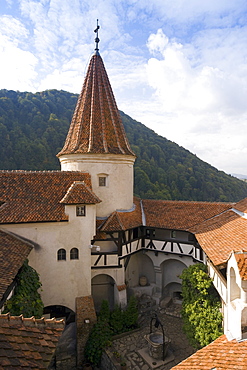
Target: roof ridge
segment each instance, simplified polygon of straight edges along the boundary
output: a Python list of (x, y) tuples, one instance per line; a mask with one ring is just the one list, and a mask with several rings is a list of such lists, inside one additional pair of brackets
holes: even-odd
[(64, 204), (72, 203), (70, 202), (68, 202), (69, 197), (72, 195), (74, 190), (75, 190), (76, 186), (82, 185), (84, 189), (88, 192), (93, 199), (91, 198), (90, 202), (89, 203), (87, 198), (87, 200), (83, 199), (83, 202), (77, 200), (76, 202), (72, 202), (74, 204), (79, 203), (84, 204), (95, 203), (100, 203), (101, 201), (99, 198), (93, 191), (89, 186), (87, 186), (85, 182), (80, 180), (75, 180), (70, 186), (66, 192), (66, 193), (62, 199), (61, 198), (60, 203), (66, 203)]
[(225, 213), (230, 212), (228, 211), (232, 211), (234, 212), (232, 208), (228, 208), (230, 209), (227, 209), (219, 213), (208, 218), (205, 218), (204, 220), (194, 224), (189, 227), (188, 230), (192, 230), (191, 229), (193, 230), (193, 228), (206, 222), (220, 216)]
[(90, 173), (87, 171), (78, 171), (80, 170), (75, 171), (67, 170), (68, 171), (54, 170), (0, 170), (0, 173), (33, 173), (58, 173), (63, 174), (72, 172), (75, 173)]
[(57, 320), (54, 318), (50, 319), (46, 319), (45, 317), (38, 319), (33, 316), (28, 318), (24, 318), (22, 314), (18, 316), (13, 316), (9, 314), (11, 313), (7, 313), (5, 314), (0, 314), (0, 326), (8, 324), (10, 326), (16, 326), (23, 325), (27, 327), (35, 327), (42, 328), (47, 327), (57, 329), (64, 328), (65, 323), (64, 319)]
[(184, 200), (176, 200), (158, 199), (140, 199), (143, 201), (150, 201), (159, 202), (176, 203), (182, 203), (199, 204), (206, 204), (219, 205), (217, 204), (224, 205), (234, 205), (237, 203), (235, 202), (217, 202), (211, 201), (213, 202), (207, 201), (202, 201)]
[(235, 208), (232, 208), (232, 211), (239, 215), (241, 217), (245, 219), (247, 219), (247, 213), (240, 211)]

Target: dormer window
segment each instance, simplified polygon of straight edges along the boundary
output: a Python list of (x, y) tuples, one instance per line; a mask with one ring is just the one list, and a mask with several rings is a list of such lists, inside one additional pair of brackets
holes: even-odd
[(76, 206), (76, 216), (86, 216), (86, 206), (84, 205), (82, 206)]

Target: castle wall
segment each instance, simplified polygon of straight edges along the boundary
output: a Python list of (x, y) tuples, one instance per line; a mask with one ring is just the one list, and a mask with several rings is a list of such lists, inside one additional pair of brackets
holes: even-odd
[[(2, 228), (6, 229), (30, 240), (36, 244), (29, 256), (29, 264), (39, 273), (42, 284), (42, 288), (41, 295), (45, 306), (54, 305), (60, 305), (65, 306), (75, 311), (75, 297), (87, 296), (91, 295), (91, 251), (89, 247), (92, 238), (95, 233), (95, 205), (86, 205), (86, 217), (76, 217), (75, 212), (76, 206), (66, 206), (65, 212), (69, 215), (69, 222), (56, 222), (2, 225)], [(70, 260), (70, 250), (76, 247), (79, 251), (79, 259)], [(66, 260), (57, 260), (57, 251), (62, 248), (66, 250)]]

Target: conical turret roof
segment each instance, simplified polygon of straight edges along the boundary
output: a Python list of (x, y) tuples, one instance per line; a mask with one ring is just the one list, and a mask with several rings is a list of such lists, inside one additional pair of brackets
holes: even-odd
[(58, 157), (65, 154), (94, 153), (101, 154), (108, 153), (113, 154), (134, 155), (129, 145), (121, 119), (110, 84), (102, 59), (98, 51), (92, 56), (82, 90), (77, 103), (66, 140), (63, 149), (58, 153)]

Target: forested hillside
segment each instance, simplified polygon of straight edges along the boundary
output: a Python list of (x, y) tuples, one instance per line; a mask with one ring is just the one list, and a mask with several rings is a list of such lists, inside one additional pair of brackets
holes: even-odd
[[(143, 198), (219, 201), (236, 201), (247, 196), (247, 183), (216, 169), (198, 158), (187, 150), (160, 136), (140, 123), (121, 112), (124, 126), (132, 148), (137, 156), (135, 167), (135, 194)], [(28, 92), (18, 92), (6, 90), (0, 90), (0, 169), (13, 170), (11, 169), (44, 170), (61, 169), (56, 155), (63, 146), (78, 95), (63, 91), (50, 90), (33, 94)]]

